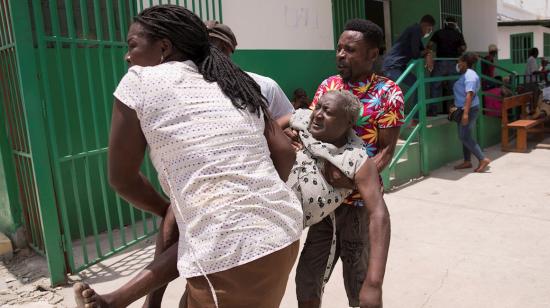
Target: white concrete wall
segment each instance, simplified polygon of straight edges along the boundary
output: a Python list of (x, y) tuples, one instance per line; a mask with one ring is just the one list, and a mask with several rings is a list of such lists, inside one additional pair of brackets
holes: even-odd
[(298, 49), (329, 50), (334, 49), (331, 0), (224, 0), (222, 4), (223, 22), (232, 28), (237, 38), (238, 44), (237, 49)]
[(497, 44), (497, 0), (462, 0), (462, 29), (467, 46), (468, 51), (487, 51), (488, 45), (492, 43)]
[(550, 55), (543, 55), (544, 48), (543, 41), (543, 33), (550, 33), (550, 29), (540, 26), (502, 26), (498, 28), (498, 37), (499, 59), (510, 59), (510, 35), (513, 34), (526, 33), (533, 32), (534, 42), (534, 47), (539, 48), (539, 56), (549, 57)]
[(503, 21), (508, 20), (525, 20), (546, 19), (550, 18), (550, 0), (498, 0), (498, 14), (501, 15)]

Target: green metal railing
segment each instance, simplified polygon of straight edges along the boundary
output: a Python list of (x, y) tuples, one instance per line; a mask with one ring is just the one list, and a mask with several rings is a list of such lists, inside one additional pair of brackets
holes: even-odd
[[(385, 189), (391, 188), (391, 182), (390, 175), (394, 173), (398, 162), (409, 149), (411, 144), (418, 139), (420, 146), (420, 168), (421, 174), (425, 176), (429, 174), (429, 155), (428, 149), (429, 145), (427, 141), (426, 134), (428, 128), (427, 117), (427, 110), (429, 105), (455, 100), (453, 95), (433, 98), (428, 98), (426, 94), (426, 87), (433, 82), (454, 81), (458, 79), (459, 75), (455, 75), (439, 77), (432, 77), (426, 76), (425, 63), (423, 59), (418, 59), (410, 62), (407, 68), (395, 82), (404, 90), (403, 82), (409, 75), (415, 73), (416, 77), (416, 82), (405, 91), (404, 98), (405, 103), (413, 107), (408, 111), (401, 129), (402, 134), (410, 127), (413, 119), (417, 121), (417, 123), (408, 134), (401, 146), (394, 155), (387, 167), (382, 173)], [(484, 59), (480, 59), (476, 64), (475, 69), (482, 81), (491, 82), (496, 85), (503, 86), (503, 82), (494, 78), (482, 74), (482, 63), (491, 66), (511, 75), (509, 87), (515, 94), (518, 84), (518, 79), (513, 72)], [(484, 116), (479, 116), (477, 130), (478, 135), (484, 135), (486, 127)], [(480, 110), (484, 111), (491, 110), (484, 108), (483, 99), (485, 95), (493, 95), (485, 92), (481, 87), (477, 94), (480, 100)], [(456, 58), (437, 58), (433, 61), (456, 61)], [(416, 93), (417, 103), (411, 102), (411, 97)]]
[[(67, 273), (78, 272), (156, 233), (159, 221), (154, 215), (136, 209), (115, 194), (108, 185), (106, 162), (113, 90), (127, 69), (123, 57), (126, 52), (126, 35), (133, 16), (143, 9), (156, 4), (173, 4), (185, 6), (198, 14), (203, 20), (212, 19), (222, 20), (221, 0), (143, 1), (110, 0), (98, 1), (74, 0), (0, 0), (0, 72), (2, 91), (2, 118), (7, 120), (9, 145), (0, 144), (1, 148), (10, 147), (22, 206), (30, 245), (47, 257), (52, 284), (63, 283)], [(150, 160), (146, 159), (141, 170), (160, 191), (160, 187)]]

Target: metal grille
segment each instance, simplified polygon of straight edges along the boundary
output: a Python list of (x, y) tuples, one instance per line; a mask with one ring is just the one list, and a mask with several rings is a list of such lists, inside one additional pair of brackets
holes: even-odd
[(461, 8), (462, 0), (440, 0), (440, 18), (441, 28), (443, 28), (443, 23), (447, 17), (453, 17), (457, 22), (461, 30), (462, 28), (462, 6)]
[[(44, 253), (43, 231), (41, 224), (37, 193), (34, 178), (33, 165), (28, 136), (27, 126), (19, 84), (20, 77), (17, 62), (16, 46), (12, 29), (12, 20), (8, 0), (0, 0), (0, 100), (3, 110), (2, 118), (8, 135), (9, 145), (12, 154), (19, 197), (18, 203), (21, 204), (26, 231), (27, 240), (30, 246), (40, 253)], [(14, 179), (6, 179), (9, 181)]]
[(343, 31), (345, 24), (349, 19), (356, 18), (366, 18), (365, 5), (365, 0), (332, 0), (333, 27), (333, 30), (335, 46), (337, 46), (338, 42), (340, 36)]
[[(126, 34), (133, 17), (142, 9), (158, 4), (172, 4), (184, 6), (196, 13), (204, 20), (213, 19), (221, 20), (221, 0), (144, 1), (110, 0), (95, 1), (77, 0), (0, 0), (0, 82), (2, 107), (17, 172), (17, 181), (25, 215), (25, 224), (29, 232), (29, 242), (35, 249), (47, 255), (53, 284), (63, 281), (66, 272), (77, 272), (154, 234), (158, 228), (159, 220), (150, 214), (136, 209), (117, 196), (109, 187), (106, 168), (108, 139), (114, 88), (127, 69), (123, 56), (126, 52)], [(159, 191), (160, 186), (148, 157), (142, 167), (142, 171)], [(17, 16), (11, 20), (10, 12)]]
[(153, 5), (164, 4), (171, 4), (183, 6), (192, 11), (197, 15), (204, 21), (209, 20), (217, 20), (223, 23), (222, 13), (222, 0), (142, 0), (138, 0), (138, 11), (142, 10)]
[(533, 32), (527, 33), (514, 34), (510, 35), (510, 42), (511, 54), (512, 62), (516, 64), (519, 63), (523, 63), (527, 62), (529, 49), (533, 48)]

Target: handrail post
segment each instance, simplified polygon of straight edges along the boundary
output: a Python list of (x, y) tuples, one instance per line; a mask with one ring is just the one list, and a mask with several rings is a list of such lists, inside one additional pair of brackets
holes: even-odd
[(424, 59), (418, 59), (416, 75), (418, 81), (417, 94), (417, 104), (419, 104), (419, 113), (418, 117), (419, 121), (418, 125), (420, 125), (419, 137), (420, 147), (421, 171), (424, 176), (429, 175), (428, 149), (426, 125), (426, 98), (425, 75), (425, 64)]
[[(480, 85), (480, 88), (477, 93), (479, 100), (479, 109), (480, 115), (479, 113), (478, 119), (477, 134), (479, 142), (483, 148), (486, 144), (485, 135), (485, 128), (484, 107), (483, 98), (484, 96), (483, 89)], [(480, 79), (480, 83), (481, 85), (482, 75), (481, 63), (478, 61), (475, 66), (475, 70), (478, 75)]]

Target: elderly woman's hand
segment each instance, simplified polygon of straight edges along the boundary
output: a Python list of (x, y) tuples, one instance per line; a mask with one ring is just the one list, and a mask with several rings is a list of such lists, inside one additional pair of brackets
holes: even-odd
[(297, 131), (291, 128), (286, 128), (284, 131), (284, 132), (291, 140), (292, 147), (297, 151), (301, 150), (303, 147), (300, 137)]

